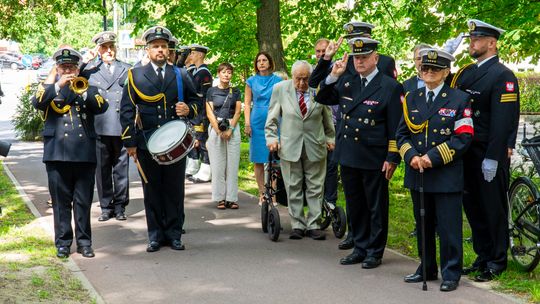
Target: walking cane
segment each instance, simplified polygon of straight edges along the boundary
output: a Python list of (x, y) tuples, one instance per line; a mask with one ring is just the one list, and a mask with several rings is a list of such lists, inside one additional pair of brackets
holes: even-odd
[(421, 227), (421, 235), (422, 239), (421, 246), (421, 253), (422, 271), (423, 283), (422, 290), (427, 291), (426, 275), (426, 271), (425, 242), (425, 217), (424, 194), (424, 189), (423, 172), (424, 170), (421, 166), (419, 170), (420, 172), (420, 185), (419, 189), (420, 197), (420, 205)]

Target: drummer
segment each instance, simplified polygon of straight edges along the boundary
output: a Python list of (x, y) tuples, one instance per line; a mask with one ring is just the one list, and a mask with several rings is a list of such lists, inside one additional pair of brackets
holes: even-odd
[[(185, 250), (184, 245), (181, 240), (181, 231), (183, 223), (185, 158), (171, 165), (164, 165), (157, 163), (149, 152), (147, 144), (153, 133), (168, 122), (182, 118), (192, 118), (200, 112), (202, 107), (202, 100), (198, 97), (185, 69), (176, 70), (167, 61), (169, 51), (168, 44), (172, 37), (171, 31), (158, 25), (144, 31), (143, 39), (146, 43), (146, 51), (151, 64), (130, 69), (128, 73), (128, 79), (123, 92), (121, 107), (122, 141), (129, 155), (140, 164), (140, 173), (143, 180), (143, 189), (149, 242), (145, 251), (152, 252), (159, 251), (161, 246), (166, 245), (175, 250)], [(183, 80), (177, 83), (178, 74)]]

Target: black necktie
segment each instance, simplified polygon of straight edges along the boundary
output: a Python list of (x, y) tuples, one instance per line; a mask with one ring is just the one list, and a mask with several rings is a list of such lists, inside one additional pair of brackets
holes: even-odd
[(163, 73), (162, 71), (164, 70), (160, 67), (158, 67), (157, 70), (157, 75), (160, 82), (162, 84), (164, 80)]
[(112, 68), (111, 64), (106, 64), (106, 67), (109, 73), (112, 74), (112, 69), (110, 68)]
[(367, 79), (363, 77), (361, 79), (361, 89), (364, 89), (365, 88), (367, 83)]
[(433, 104), (433, 102), (434, 92), (432, 91), (428, 91), (428, 97), (427, 102), (428, 108), (431, 108)]

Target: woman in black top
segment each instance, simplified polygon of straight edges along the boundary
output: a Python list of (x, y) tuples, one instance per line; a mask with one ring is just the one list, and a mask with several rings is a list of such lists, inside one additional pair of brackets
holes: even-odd
[(223, 209), (227, 208), (238, 209), (238, 174), (240, 155), (240, 145), (241, 139), (238, 121), (240, 117), (241, 107), (241, 95), (238, 88), (229, 87), (233, 72), (233, 66), (225, 62), (218, 65), (218, 72), (219, 84), (211, 88), (207, 91), (207, 96), (206, 111), (211, 127), (209, 130), (209, 137), (207, 141), (207, 145), (212, 175), (212, 198), (217, 204), (217, 209)]

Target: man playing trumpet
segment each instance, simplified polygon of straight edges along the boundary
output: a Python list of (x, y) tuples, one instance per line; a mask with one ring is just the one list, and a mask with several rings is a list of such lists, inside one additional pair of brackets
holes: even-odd
[(77, 252), (86, 257), (94, 257), (91, 239), (90, 210), (93, 197), (94, 179), (96, 164), (96, 133), (94, 127), (94, 115), (104, 113), (108, 107), (108, 103), (100, 96), (97, 88), (89, 85), (83, 77), (77, 77), (79, 73), (79, 64), (82, 58), (78, 52), (69, 47), (62, 47), (53, 56), (57, 65), (56, 69), (58, 80), (53, 84), (41, 84), (32, 100), (34, 107), (44, 112), (45, 120), (43, 132), (44, 147), (43, 160), (47, 169), (49, 190), (53, 204), (55, 239), (58, 257), (64, 258), (69, 256), (73, 238), (73, 231), (71, 225), (71, 217), (75, 218), (75, 234), (77, 246)]

